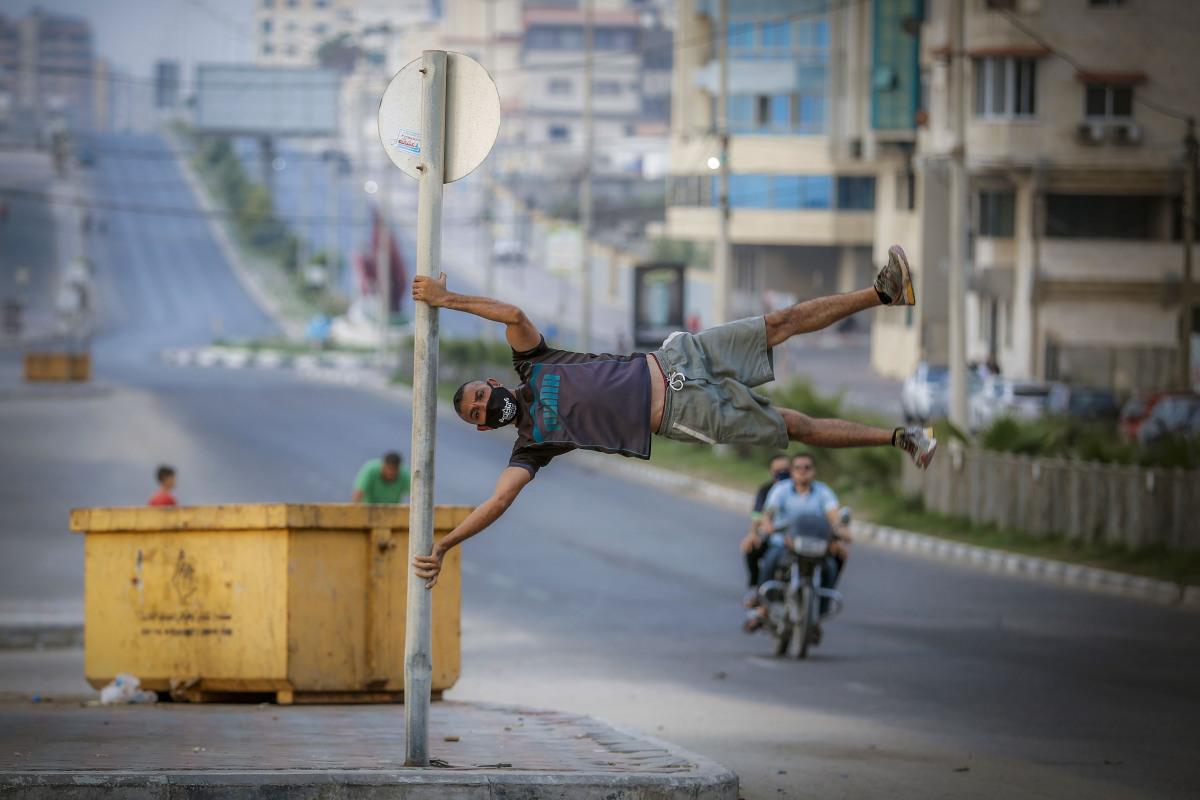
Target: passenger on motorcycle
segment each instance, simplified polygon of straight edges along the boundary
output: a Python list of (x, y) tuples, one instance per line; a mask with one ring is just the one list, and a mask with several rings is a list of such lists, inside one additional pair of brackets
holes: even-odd
[(777, 483), (790, 479), (790, 457), (784, 453), (776, 453), (768, 461), (769, 479), (758, 488), (750, 518), (749, 529), (740, 546), (742, 552), (745, 556), (748, 578), (747, 586), (752, 590), (753, 596), (757, 596), (757, 588), (760, 583), (759, 572), (759, 562), (766, 553), (769, 538), (760, 534), (759, 527), (767, 496)]
[[(771, 580), (789, 545), (789, 538), (798, 534), (830, 539), (830, 549), (825, 559), (825, 586), (834, 589), (844, 567), (852, 535), (840, 519), (838, 499), (832, 489), (816, 479), (815, 458), (809, 453), (800, 453), (793, 457), (791, 463), (791, 480), (780, 481), (768, 492), (759, 526), (759, 534), (767, 539), (767, 550), (760, 563), (760, 583)], [(761, 625), (761, 615), (752, 615), (746, 627), (751, 632)], [(828, 600), (822, 597), (822, 614), (827, 610)]]

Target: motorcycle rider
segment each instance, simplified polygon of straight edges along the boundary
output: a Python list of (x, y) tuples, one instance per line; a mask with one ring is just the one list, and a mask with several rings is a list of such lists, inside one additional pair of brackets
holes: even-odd
[[(761, 563), (760, 584), (773, 578), (780, 562), (790, 546), (789, 538), (798, 534), (830, 539), (830, 549), (825, 557), (823, 586), (834, 589), (844, 567), (852, 535), (840, 519), (838, 498), (829, 486), (816, 480), (815, 458), (809, 453), (798, 453), (791, 459), (791, 480), (780, 481), (768, 493), (758, 531), (769, 542)], [(744, 629), (751, 632), (761, 626), (765, 616), (765, 608), (760, 606), (751, 612)], [(821, 614), (827, 612), (828, 600), (821, 598)], [(820, 625), (814, 634), (819, 642)]]

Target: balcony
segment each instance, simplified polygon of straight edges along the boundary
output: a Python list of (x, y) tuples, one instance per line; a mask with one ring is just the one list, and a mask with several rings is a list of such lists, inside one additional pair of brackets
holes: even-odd
[[(751, 209), (734, 209), (731, 214), (730, 238), (736, 244), (786, 245), (871, 245), (874, 240), (874, 211)], [(714, 241), (719, 221), (718, 210), (713, 208), (673, 206), (667, 209), (667, 234), (672, 238), (705, 241)]]

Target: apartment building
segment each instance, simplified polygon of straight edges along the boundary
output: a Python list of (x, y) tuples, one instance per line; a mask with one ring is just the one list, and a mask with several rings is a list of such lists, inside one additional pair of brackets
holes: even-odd
[(36, 8), (25, 17), (14, 19), (0, 15), (0, 108), (5, 126), (43, 135), (50, 128), (60, 126), (73, 130), (87, 130), (93, 126), (93, 97), (95, 89), (95, 58), (92, 29), (88, 21), (82, 18), (50, 13)]
[[(873, 275), (877, 181), (880, 160), (911, 150), (914, 133), (913, 113), (917, 86), (912, 34), (892, 36), (888, 56), (895, 62), (887, 78), (892, 104), (880, 109), (880, 94), (870, 89), (882, 80), (872, 67), (873, 19), (882, 11), (913, 4), (900, 2), (831, 3), (820, 0), (741, 0), (728, 3), (728, 95), (730, 236), (733, 252), (730, 316), (746, 316), (795, 299), (864, 286)], [(719, 7), (717, 0), (685, 0), (679, 3), (675, 53), (666, 234), (675, 239), (711, 244), (718, 228), (717, 157), (720, 151), (717, 126)]]
[[(1200, 64), (1194, 33), (1200, 29), (1200, 4), (1167, 0), (965, 0), (965, 53), (968, 63), (965, 146), (969, 196), (967, 354), (970, 359), (994, 358), (1005, 374), (1016, 377), (1074, 381), (1133, 393), (1167, 387), (1176, 374), (1178, 299), (1181, 271), (1182, 115), (1200, 115), (1200, 86), (1192, 79)], [(946, 363), (944, 288), (947, 279), (947, 158), (954, 145), (948, 83), (951, 0), (927, 0), (920, 29), (920, 63), (924, 94), (908, 197), (899, 167), (879, 184), (876, 238), (912, 241), (919, 255), (921, 305), (914, 311), (879, 311), (873, 327), (872, 361), (877, 370), (900, 377), (920, 358)]]
[(313, 66), (317, 61), (317, 52), (322, 44), (342, 34), (355, 33), (355, 16), (360, 0), (252, 0), (255, 4), (256, 64), (267, 66)]

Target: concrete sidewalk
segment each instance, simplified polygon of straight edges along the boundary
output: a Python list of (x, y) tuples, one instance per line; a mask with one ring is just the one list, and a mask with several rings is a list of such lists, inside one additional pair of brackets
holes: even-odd
[(665, 743), (611, 727), (590, 717), (555, 712), (456, 702), (434, 702), (430, 715), (430, 768), (404, 768), (404, 708), (396, 705), (316, 706), (158, 704), (153, 706), (90, 706), (76, 698), (33, 703), (27, 697), (0, 698), (0, 796), (27, 798), (157, 798), (194, 797), (455, 798), (667, 799), (735, 800), (739, 791), (736, 775), (719, 765)]

